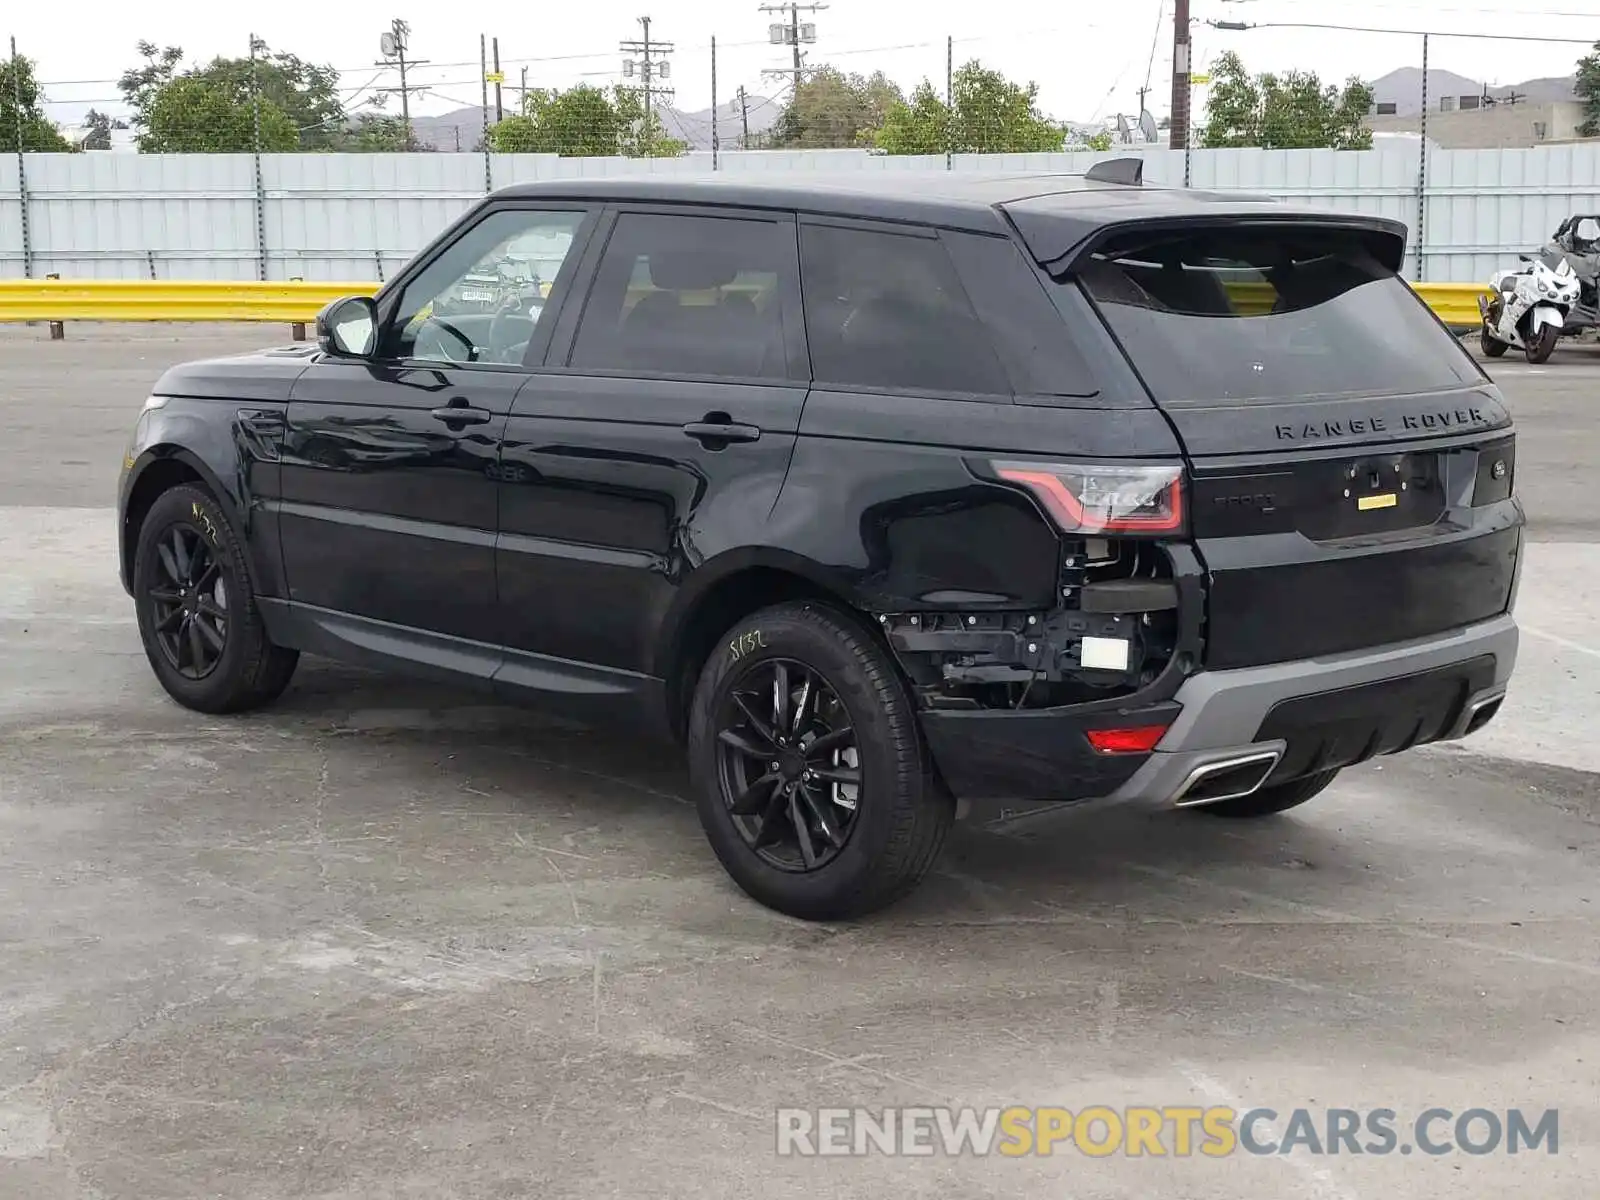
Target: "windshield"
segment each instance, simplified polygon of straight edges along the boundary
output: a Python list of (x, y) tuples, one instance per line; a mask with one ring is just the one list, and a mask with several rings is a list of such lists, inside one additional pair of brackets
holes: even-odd
[(1480, 383), (1482, 374), (1408, 286), (1372, 256), (1354, 233), (1318, 230), (1279, 232), (1270, 235), (1223, 229), (1112, 244), (1082, 267), (1079, 278), (1159, 402), (1171, 405), (1253, 402), (1360, 394), (1407, 394)]

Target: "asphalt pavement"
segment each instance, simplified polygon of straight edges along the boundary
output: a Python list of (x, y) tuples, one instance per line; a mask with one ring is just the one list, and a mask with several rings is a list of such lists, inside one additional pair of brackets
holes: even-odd
[[(809, 926), (758, 908), (728, 882), (702, 838), (673, 752), (413, 682), (308, 661), (278, 707), (240, 719), (210, 719), (176, 708), (154, 684), (115, 573), (113, 488), (124, 444), (147, 389), (167, 363), (281, 341), (281, 329), (72, 327), (58, 344), (40, 328), (0, 328), (0, 1197), (33, 1200), (720, 1197), (1373, 1198), (1534, 1196), (1591, 1200), (1600, 1165), (1600, 613), (1600, 525), (1591, 484), (1600, 465), (1600, 352), (1563, 348), (1549, 364), (1491, 363), (1520, 423), (1517, 477), (1533, 536), (1520, 602), (1523, 652), (1503, 714), (1478, 737), (1351, 770), (1318, 801), (1280, 819), (1236, 825), (1193, 813), (1085, 809), (1005, 829), (960, 829), (926, 886), (899, 908), (855, 925)], [(1395, 1109), (1404, 1145), (1427, 1109), (1558, 1112), (1559, 1142), (1532, 1150), (1312, 1154), (1112, 1154), (781, 1156), (778, 1109), (967, 1106), (1272, 1108), (1257, 1138), (1282, 1141), (1296, 1111)]]

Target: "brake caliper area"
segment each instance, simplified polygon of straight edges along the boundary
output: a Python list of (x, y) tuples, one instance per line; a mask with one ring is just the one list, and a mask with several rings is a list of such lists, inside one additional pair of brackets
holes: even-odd
[(1154, 683), (1172, 661), (1178, 643), (1178, 590), (1168, 558), (1157, 543), (1127, 539), (1065, 539), (1058, 607), (1046, 612), (942, 611), (884, 613), (878, 617), (890, 643), (928, 707), (950, 709), (1054, 707), (1129, 695)]

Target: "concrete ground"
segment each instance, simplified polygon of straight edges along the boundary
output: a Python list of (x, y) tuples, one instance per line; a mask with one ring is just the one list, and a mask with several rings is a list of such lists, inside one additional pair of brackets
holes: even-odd
[[(222, 721), (178, 710), (155, 686), (115, 575), (111, 506), (121, 447), (148, 387), (168, 362), (278, 340), (285, 331), (70, 328), (63, 344), (32, 328), (0, 332), (0, 1198), (293, 1198), (838, 1197), (1493, 1197), (1592, 1198), (1600, 1168), (1600, 799), (1600, 525), (1592, 482), (1600, 462), (1600, 360), (1564, 350), (1548, 366), (1492, 365), (1521, 422), (1518, 477), (1534, 536), (1519, 609), (1527, 633), (1511, 698), (1494, 726), (1460, 747), (1427, 749), (1350, 772), (1319, 801), (1282, 819), (1236, 825), (1193, 814), (1083, 811), (1006, 830), (962, 829), (925, 886), (900, 908), (854, 926), (806, 926), (756, 907), (727, 882), (703, 841), (673, 754), (419, 685), (311, 662), (272, 712)], [(890, 1105), (1269, 1106), (1286, 1122), (1294, 1108), (1396, 1109), (1402, 1143), (1425, 1108), (1560, 1111), (1557, 1153), (1185, 1157), (793, 1158), (775, 1154), (775, 1108)]]

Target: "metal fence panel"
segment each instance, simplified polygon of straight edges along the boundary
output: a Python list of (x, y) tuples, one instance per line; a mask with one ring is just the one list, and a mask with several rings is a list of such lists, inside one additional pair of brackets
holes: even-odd
[[(33, 272), (75, 278), (254, 279), (260, 270), (264, 239), (266, 279), (384, 279), (491, 186), (548, 179), (653, 175), (693, 176), (712, 171), (712, 155), (699, 151), (675, 159), (572, 158), (471, 153), (262, 155), (259, 194), (251, 155), (27, 154), (24, 159)], [(1585, 143), (1520, 150), (1429, 150), (1425, 202), (1419, 200), (1421, 165), (1416, 144), (1362, 152), (1230, 150), (1116, 150), (1143, 155), (1146, 181), (1159, 185), (1252, 191), (1323, 207), (1379, 214), (1405, 221), (1413, 239), (1407, 274), (1431, 281), (1476, 282), (1544, 242), (1560, 221), (1575, 211), (1600, 212), (1600, 146)], [(770, 174), (945, 170), (944, 155), (896, 157), (850, 150), (723, 152), (717, 165), (723, 173)], [(0, 155), (0, 278), (23, 276), (22, 216), (17, 159)], [(1077, 174), (1108, 154), (952, 155), (948, 169)]]
[(267, 155), (262, 157), (269, 279), (350, 280), (388, 278), (414, 253), (484, 195), (483, 155), (453, 154)]
[(1494, 269), (1514, 264), (1516, 254), (1538, 250), (1566, 217), (1578, 212), (1600, 214), (1600, 145), (1584, 143), (1511, 150), (1431, 150), (1429, 164), (1425, 255), (1429, 279), (1478, 282), (1486, 279)]

